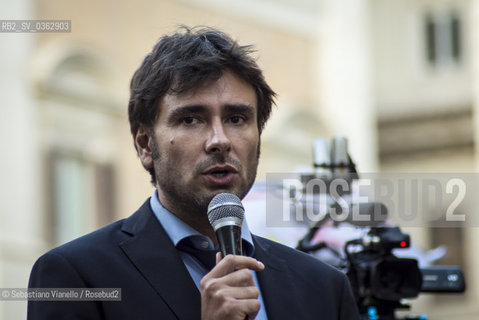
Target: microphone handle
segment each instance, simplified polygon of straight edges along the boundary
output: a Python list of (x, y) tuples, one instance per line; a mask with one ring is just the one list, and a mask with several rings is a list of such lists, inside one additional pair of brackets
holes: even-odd
[(242, 255), (241, 227), (236, 225), (226, 225), (216, 230), (216, 234), (217, 238), (223, 257), (224, 257), (228, 254), (238, 255)]
[[(241, 227), (236, 225), (226, 225), (216, 230), (216, 234), (217, 238), (223, 257), (224, 257), (228, 254), (238, 255), (242, 255)], [(247, 314), (244, 320), (249, 320), (249, 316)]]

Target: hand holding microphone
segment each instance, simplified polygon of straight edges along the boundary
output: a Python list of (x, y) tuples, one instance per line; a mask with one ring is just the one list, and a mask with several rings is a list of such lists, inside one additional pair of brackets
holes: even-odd
[(261, 271), (265, 268), (262, 263), (250, 257), (242, 256), (241, 235), (241, 227), (244, 216), (244, 209), (239, 198), (233, 194), (225, 193), (220, 193), (212, 199), (208, 208), (208, 218), (216, 234), (223, 258), (221, 260), (217, 254), (217, 265), (200, 281), (202, 319), (233, 319), (242, 320), (246, 318), (250, 320), (254, 319), (260, 308), (259, 291), (254, 282), (251, 270)]

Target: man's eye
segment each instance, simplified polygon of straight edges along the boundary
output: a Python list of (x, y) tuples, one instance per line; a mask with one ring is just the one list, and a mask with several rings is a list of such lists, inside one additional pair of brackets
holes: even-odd
[(234, 124), (240, 124), (244, 122), (246, 120), (243, 117), (239, 116), (232, 116), (230, 119), (230, 121)]
[(186, 117), (182, 119), (182, 123), (188, 125), (195, 124), (198, 120), (196, 118), (192, 117)]

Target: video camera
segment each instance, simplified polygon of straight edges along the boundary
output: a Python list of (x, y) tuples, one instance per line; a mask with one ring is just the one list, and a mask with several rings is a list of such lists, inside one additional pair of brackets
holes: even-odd
[[(395, 311), (399, 309), (407, 309), (411, 306), (404, 299), (417, 297), (421, 292), (464, 292), (465, 288), (464, 276), (458, 267), (450, 266), (435, 266), (424, 268), (419, 268), (418, 261), (413, 258), (400, 258), (394, 255), (393, 249), (404, 249), (410, 247), (410, 238), (408, 234), (402, 232), (399, 227), (388, 224), (386, 220), (387, 214), (387, 208), (379, 203), (356, 204), (358, 211), (368, 212), (378, 219), (372, 219), (367, 223), (355, 224), (363, 229), (363, 236), (345, 242), (344, 249), (340, 252), (330, 247), (323, 241), (313, 243), (313, 239), (318, 231), (322, 229), (331, 218), (330, 212), (326, 212), (323, 218), (316, 223), (298, 243), (297, 249), (306, 252), (315, 253), (326, 249), (337, 258), (337, 263), (331, 263), (345, 272), (349, 278), (362, 320), (396, 320)], [(324, 139), (316, 140), (313, 149), (315, 169), (320, 169), (314, 174), (303, 175), (301, 179), (304, 185), (312, 179), (322, 179), (326, 185), (330, 186), (336, 178), (345, 179), (350, 185), (358, 176), (355, 166), (347, 152), (347, 140), (343, 137), (334, 137), (329, 159), (327, 144)], [(334, 198), (327, 204), (329, 208), (335, 211), (343, 209)], [(408, 316), (403, 319), (426, 319), (425, 315), (419, 316)], [(335, 195), (344, 196), (347, 192), (340, 190)], [(354, 224), (353, 219), (345, 219), (344, 221)], [(341, 225), (336, 220), (334, 226)], [(305, 187), (301, 192), (307, 192)]]

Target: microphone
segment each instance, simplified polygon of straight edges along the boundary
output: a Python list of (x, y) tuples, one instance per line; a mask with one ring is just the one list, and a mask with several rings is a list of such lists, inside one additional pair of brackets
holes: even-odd
[(331, 178), (331, 173), (330, 169), (331, 165), (331, 158), (330, 149), (328, 141), (324, 138), (318, 138), (313, 141), (313, 165), (315, 169), (316, 178)]
[(388, 217), (388, 210), (386, 206), (382, 203), (376, 202), (368, 202), (362, 203), (353, 204), (351, 208), (348, 216), (345, 221), (355, 226), (366, 227), (375, 227), (384, 225), (387, 221)]
[(236, 195), (229, 193), (219, 193), (209, 203), (207, 212), (209, 221), (215, 231), (217, 238), (223, 256), (224, 258), (227, 254), (242, 255), (241, 229), (244, 216), (244, 208), (240, 200)]
[(348, 154), (347, 149), (348, 151), (348, 141), (346, 137), (339, 135), (333, 136), (333, 141), (331, 151), (331, 161), (334, 167), (335, 167), (334, 171), (340, 173), (344, 173), (348, 172), (348, 168), (350, 163)]

